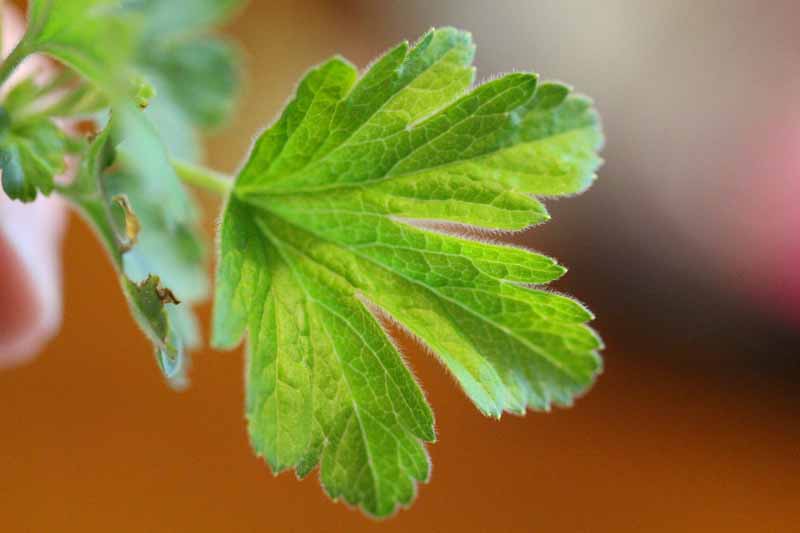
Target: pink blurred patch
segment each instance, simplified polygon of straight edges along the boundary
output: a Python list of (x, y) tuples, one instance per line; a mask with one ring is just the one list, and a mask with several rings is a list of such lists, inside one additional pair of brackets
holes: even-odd
[(732, 267), (743, 276), (744, 287), (762, 307), (800, 325), (800, 111), (793, 114), (785, 114), (756, 131), (751, 147), (744, 155), (743, 170), (746, 174), (743, 187), (737, 192), (736, 211), (726, 215), (731, 230), (728, 245), (737, 247), (736, 257), (742, 262)]
[[(12, 201), (0, 191), (0, 367), (16, 365), (30, 359), (59, 329), (61, 318), (61, 280), (60, 247), (66, 219), (65, 205), (58, 197), (40, 198), (28, 205)], [(7, 54), (24, 33), (24, 21), (17, 11), (7, 5), (3, 12), (3, 57)], [(49, 63), (41, 57), (31, 57), (17, 69), (2, 90), (6, 91), (17, 81), (31, 75), (48, 77)]]

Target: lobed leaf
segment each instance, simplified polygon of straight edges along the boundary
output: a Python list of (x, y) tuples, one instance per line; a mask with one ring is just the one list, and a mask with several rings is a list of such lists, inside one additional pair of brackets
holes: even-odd
[(417, 482), (428, 478), (429, 467), (423, 442), (434, 440), (432, 415), (417, 384), (371, 312), (379, 308), (431, 347), (480, 410), (490, 416), (567, 404), (589, 387), (601, 368), (599, 337), (585, 324), (593, 317), (583, 306), (566, 297), (532, 287), (561, 277), (565, 270), (549, 258), (521, 249), (438, 233), (414, 224), (415, 220), (455, 223), (500, 230), (520, 230), (549, 219), (544, 206), (531, 195), (562, 195), (580, 192), (594, 180), (603, 135), (591, 103), (558, 83), (539, 83), (536, 74), (511, 73), (472, 89), (474, 48), (470, 35), (448, 27), (430, 31), (415, 45), (399, 44), (362, 75), (344, 59), (334, 58), (308, 72), (277, 122), (260, 136), (238, 178), (222, 220), (212, 343), (233, 348), (248, 331), (247, 414), (253, 446), (277, 473), (293, 466), (301, 477), (320, 464), (322, 483), (328, 493), (379, 517), (412, 500)]

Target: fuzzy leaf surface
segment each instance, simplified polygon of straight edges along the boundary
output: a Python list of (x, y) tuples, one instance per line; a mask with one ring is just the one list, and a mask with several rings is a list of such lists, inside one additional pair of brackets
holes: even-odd
[(325, 491), (373, 515), (385, 516), (413, 499), (416, 484), (430, 475), (424, 443), (434, 439), (432, 414), (411, 373), (372, 312), (384, 311), (431, 348), (479, 409), (490, 416), (567, 404), (589, 387), (601, 368), (599, 337), (585, 324), (593, 317), (579, 302), (532, 287), (558, 279), (565, 271), (554, 260), (523, 249), (475, 241), (422, 228), (414, 220), (445, 222), (501, 230), (520, 230), (549, 218), (537, 196), (567, 195), (583, 191), (594, 180), (602, 136), (592, 102), (555, 83), (539, 83), (536, 75), (514, 72), (472, 89), (474, 47), (469, 34), (450, 28), (429, 31), (414, 47), (402, 42), (361, 75), (347, 61), (336, 57), (309, 71), (279, 119), (260, 136), (238, 178), (221, 223), (213, 341), (219, 347), (234, 347), (248, 331), (247, 414), (252, 444), (276, 472), (293, 467), (303, 476), (319, 464)]

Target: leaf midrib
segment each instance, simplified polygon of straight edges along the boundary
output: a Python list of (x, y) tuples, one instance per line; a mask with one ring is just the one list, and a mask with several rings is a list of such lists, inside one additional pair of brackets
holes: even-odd
[[(300, 168), (293, 171), (289, 175), (282, 177), (286, 179), (298, 175), (312, 165), (320, 164), (339, 151), (379, 113), (399, 96), (406, 87), (448, 57), (455, 50), (459, 47), (453, 47), (432, 63), (415, 77), (410, 79), (404, 84), (396, 88), (392, 95), (388, 98), (368, 117), (336, 146), (329, 150), (323, 157), (316, 161), (310, 160)], [(339, 105), (346, 105), (353, 92), (364, 78), (361, 78), (349, 88), (347, 92), (337, 104), (337, 112)], [(407, 49), (404, 58), (395, 71), (398, 79), (400, 78), (401, 70), (405, 67), (409, 49)], [(275, 155), (267, 170), (282, 156), (289, 139), (282, 145), (279, 153)], [(319, 92), (315, 92), (313, 100), (309, 105), (309, 110), (316, 100)], [(330, 127), (325, 138), (330, 138), (331, 131)], [(443, 108), (431, 112), (432, 117)], [(307, 117), (307, 111), (302, 119), (304, 123)], [(251, 188), (246, 186), (239, 189), (246, 189)], [(333, 113), (332, 119), (336, 116), (336, 112)]]
[(483, 160), (496, 155), (504, 151), (518, 148), (522, 146), (534, 145), (558, 140), (565, 136), (586, 131), (592, 132), (591, 124), (566, 130), (557, 134), (539, 138), (529, 142), (523, 142), (506, 146), (502, 146), (474, 157), (465, 159), (461, 159), (405, 173), (390, 175), (385, 175), (378, 178), (349, 183), (334, 183), (313, 187), (300, 187), (290, 190), (272, 189), (268, 187), (253, 185), (238, 186), (234, 188), (234, 192), (240, 199), (247, 201), (247, 196), (284, 196), (319, 193), (348, 188), (367, 187), (393, 179), (406, 178), (429, 172), (437, 172), (469, 162), (478, 164)]

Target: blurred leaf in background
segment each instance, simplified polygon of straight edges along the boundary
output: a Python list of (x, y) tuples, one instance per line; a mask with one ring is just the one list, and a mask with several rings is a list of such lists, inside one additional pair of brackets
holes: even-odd
[(144, 14), (144, 34), (137, 49), (136, 66), (154, 86), (158, 95), (147, 112), (156, 124), (172, 154), (184, 160), (195, 161), (200, 160), (201, 150), (197, 129), (206, 130), (218, 127), (226, 122), (233, 110), (241, 78), (240, 54), (236, 45), (226, 39), (212, 35), (214, 28), (225, 22), (244, 3), (240, 0), (178, 0), (167, 2), (156, 0), (131, 0), (127, 5), (132, 11)]

